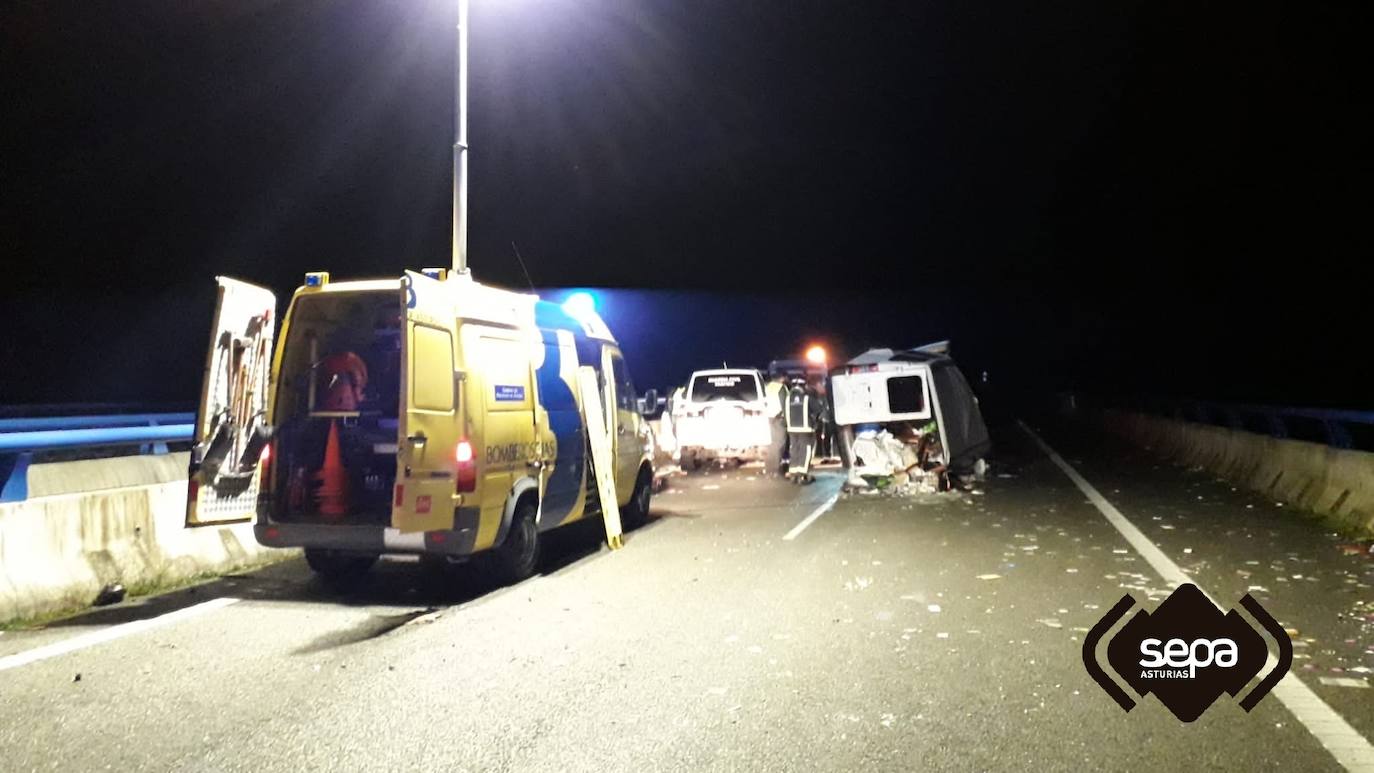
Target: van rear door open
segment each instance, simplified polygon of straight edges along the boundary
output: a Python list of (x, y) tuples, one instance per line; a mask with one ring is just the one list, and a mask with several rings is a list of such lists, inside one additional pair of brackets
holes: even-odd
[(185, 524), (194, 526), (246, 521), (253, 519), (258, 498), (259, 480), (258, 468), (267, 440), (266, 410), (276, 316), (276, 297), (270, 290), (225, 277), (218, 277), (218, 294), (197, 419), (194, 431)]
[(447, 289), (438, 281), (408, 270), (400, 288), (405, 325), (402, 343), (401, 418), (397, 451), (397, 474), (393, 505), (393, 526), (404, 532), (452, 529), (457, 498), (456, 485), (459, 445), (463, 438), (458, 413), (461, 408), (454, 336), (455, 316)]

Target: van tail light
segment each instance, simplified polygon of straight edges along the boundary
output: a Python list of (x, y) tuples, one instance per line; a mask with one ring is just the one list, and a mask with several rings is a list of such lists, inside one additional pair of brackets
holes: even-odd
[(457, 465), (456, 472), (456, 491), (460, 493), (474, 492), (476, 488), (477, 478), (476, 463), (472, 446), (468, 440), (464, 439), (458, 443), (455, 456)]
[(265, 482), (270, 481), (270, 476), (271, 470), (270, 465), (272, 457), (272, 444), (268, 442), (262, 449), (259, 460), (259, 468), (261, 472), (261, 480)]

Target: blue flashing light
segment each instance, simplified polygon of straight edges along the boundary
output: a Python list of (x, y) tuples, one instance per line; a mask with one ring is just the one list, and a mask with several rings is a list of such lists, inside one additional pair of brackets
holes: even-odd
[(562, 305), (565, 311), (574, 318), (585, 317), (596, 314), (596, 299), (590, 292), (580, 291), (571, 294), (564, 301)]

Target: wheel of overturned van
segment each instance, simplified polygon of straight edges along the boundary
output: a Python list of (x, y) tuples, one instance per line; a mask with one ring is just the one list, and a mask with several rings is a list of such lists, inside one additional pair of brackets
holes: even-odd
[(378, 560), (379, 555), (341, 552), (325, 549), (306, 548), (304, 552), (307, 563), (314, 572), (331, 584), (350, 584), (361, 580)]
[(692, 472), (698, 469), (699, 463), (698, 457), (695, 452), (685, 450), (681, 452), (679, 467), (685, 472)]
[(629, 502), (621, 511), (622, 528), (627, 531), (638, 528), (646, 522), (649, 513), (652, 490), (652, 474), (646, 470), (642, 470), (637, 480), (634, 491)]
[(508, 584), (521, 581), (533, 575), (537, 568), (540, 554), (540, 537), (536, 523), (537, 508), (532, 499), (524, 498), (516, 507), (509, 530), (503, 543), (492, 551), (491, 555), (494, 575), (502, 582)]

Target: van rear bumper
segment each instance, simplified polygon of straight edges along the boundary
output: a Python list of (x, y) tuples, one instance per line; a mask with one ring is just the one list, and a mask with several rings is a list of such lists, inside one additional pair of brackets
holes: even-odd
[(370, 525), (320, 524), (258, 522), (254, 524), (254, 538), (263, 546), (283, 548), (313, 548), (367, 553), (467, 555), (472, 554), (476, 536), (476, 528), (403, 533), (394, 528)]

